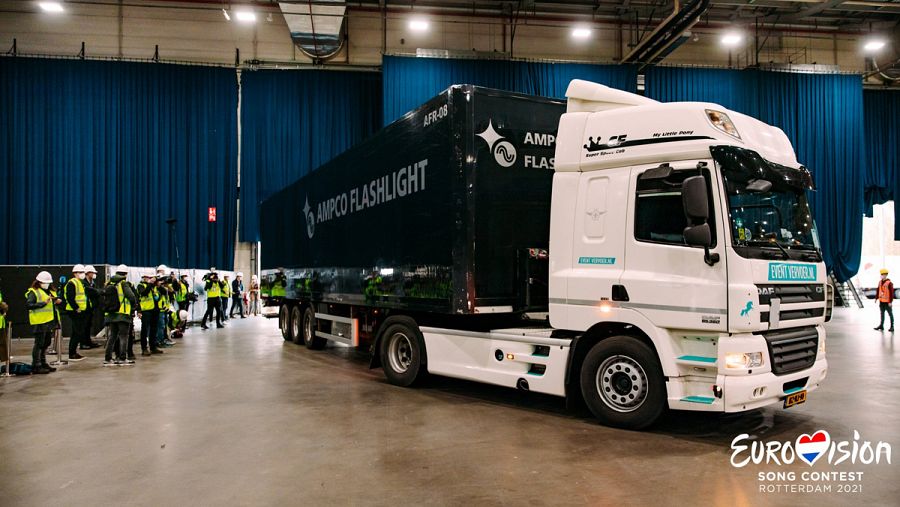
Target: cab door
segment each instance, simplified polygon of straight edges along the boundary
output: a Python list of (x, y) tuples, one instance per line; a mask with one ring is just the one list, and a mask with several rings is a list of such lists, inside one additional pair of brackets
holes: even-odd
[[(632, 167), (629, 182), (630, 195), (625, 245), (625, 267), (621, 280), (629, 299), (620, 306), (631, 308), (643, 314), (657, 326), (665, 328), (694, 329), (727, 331), (727, 281), (725, 259), (724, 227), (718, 211), (720, 204), (717, 190), (719, 183), (710, 161), (693, 160)], [(706, 182), (712, 245), (709, 249), (711, 265), (707, 263), (704, 248), (686, 244), (683, 232), (688, 223), (682, 201), (682, 182), (691, 176), (702, 176)]]

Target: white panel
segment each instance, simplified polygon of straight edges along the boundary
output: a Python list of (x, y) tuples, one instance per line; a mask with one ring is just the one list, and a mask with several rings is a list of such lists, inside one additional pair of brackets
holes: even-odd
[[(519, 379), (526, 379), (529, 384), (529, 390), (559, 396), (565, 396), (565, 374), (569, 347), (550, 346), (549, 356), (541, 356), (533, 357), (534, 345), (526, 343), (465, 336), (454, 330), (454, 334), (435, 332), (424, 332), (428, 361), (428, 369), (430, 373), (491, 384), (515, 388)], [(528, 372), (532, 364), (546, 365), (546, 369), (543, 375), (535, 375)], [(501, 350), (505, 356), (501, 362), (495, 358), (496, 350)], [(507, 359), (505, 354), (512, 354), (514, 359)]]

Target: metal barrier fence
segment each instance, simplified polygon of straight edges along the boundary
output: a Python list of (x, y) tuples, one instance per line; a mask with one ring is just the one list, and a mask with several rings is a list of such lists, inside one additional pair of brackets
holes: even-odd
[(12, 331), (12, 322), (7, 322), (3, 339), (5, 340), (5, 356), (3, 359), (3, 361), (6, 366), (5, 370), (0, 376), (1, 377), (8, 377), (12, 376), (11, 371), (12, 358), (11, 349), (12, 345), (11, 341)]

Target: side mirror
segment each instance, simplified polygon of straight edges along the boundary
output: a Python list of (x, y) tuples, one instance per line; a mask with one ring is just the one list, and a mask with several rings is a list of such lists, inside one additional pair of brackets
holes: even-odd
[(705, 179), (701, 176), (693, 176), (684, 180), (682, 184), (682, 197), (685, 213), (692, 222), (705, 222), (709, 217), (707, 188)]
[(709, 217), (707, 186), (705, 178), (701, 176), (693, 176), (684, 180), (682, 184), (682, 198), (684, 211), (688, 221), (688, 225), (683, 231), (683, 236), (686, 244), (692, 246), (702, 246), (704, 250), (704, 260), (710, 267), (720, 260), (718, 253), (710, 253), (709, 249), (712, 245), (712, 236), (710, 227), (707, 221)]
[(712, 240), (710, 226), (706, 223), (690, 226), (686, 227), (683, 232), (685, 243), (692, 246), (700, 246), (708, 248), (712, 245)]

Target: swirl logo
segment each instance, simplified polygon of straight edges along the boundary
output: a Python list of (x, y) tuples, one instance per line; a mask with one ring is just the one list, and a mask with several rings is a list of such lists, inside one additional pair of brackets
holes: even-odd
[(516, 162), (517, 152), (513, 144), (508, 141), (504, 140), (503, 136), (499, 135), (494, 128), (492, 124), (492, 120), (489, 120), (489, 124), (485, 130), (477, 135), (483, 139), (487, 144), (497, 163), (503, 167), (510, 167)]
[(504, 140), (497, 143), (494, 148), (494, 157), (498, 164), (504, 167), (510, 167), (515, 163), (517, 155), (515, 147), (509, 142)]
[(305, 218), (306, 225), (308, 238), (311, 239), (313, 238), (315, 230), (315, 216), (310, 207), (307, 196), (303, 210)]

